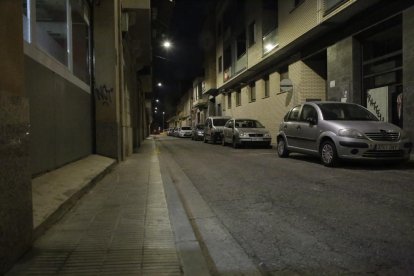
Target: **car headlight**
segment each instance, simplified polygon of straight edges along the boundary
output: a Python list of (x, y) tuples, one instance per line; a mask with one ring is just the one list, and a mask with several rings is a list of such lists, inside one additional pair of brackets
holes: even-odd
[(265, 133), (264, 136), (266, 138), (270, 138), (271, 136), (269, 133)]
[(357, 130), (353, 129), (341, 129), (338, 131), (338, 135), (344, 137), (353, 138), (362, 139), (366, 139), (365, 135), (361, 132)]
[(204, 134), (203, 133), (203, 131), (198, 131), (197, 133), (200, 135)]
[(239, 135), (241, 137), (248, 137), (248, 134), (243, 132), (240, 132)]

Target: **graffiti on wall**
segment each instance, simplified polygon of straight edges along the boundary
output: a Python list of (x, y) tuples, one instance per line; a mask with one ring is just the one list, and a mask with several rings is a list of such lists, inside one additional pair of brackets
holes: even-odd
[(102, 85), (100, 86), (95, 88), (94, 90), (97, 101), (101, 102), (103, 106), (104, 105), (110, 105), (108, 104), (112, 103), (112, 98), (113, 88), (107, 88), (106, 85)]

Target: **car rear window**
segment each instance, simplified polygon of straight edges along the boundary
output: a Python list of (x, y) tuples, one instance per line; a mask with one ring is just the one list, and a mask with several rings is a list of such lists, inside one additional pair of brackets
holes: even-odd
[(191, 128), (189, 127), (183, 127), (180, 129), (185, 130), (191, 130)]

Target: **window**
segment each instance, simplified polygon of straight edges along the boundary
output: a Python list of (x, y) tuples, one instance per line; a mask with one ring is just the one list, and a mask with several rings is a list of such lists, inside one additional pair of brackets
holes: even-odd
[(256, 100), (256, 89), (255, 82), (251, 82), (253, 83), (250, 83), (249, 88), (249, 101), (251, 102), (255, 102)]
[(228, 93), (227, 97), (228, 105), (229, 110), (230, 109), (232, 105), (231, 98), (231, 93)]
[(263, 36), (264, 36), (268, 35), (271, 31), (275, 30), (278, 26), (278, 1), (276, 0), (263, 0), (263, 7), (262, 26), (262, 30)]
[[(24, 40), (31, 44), (32, 47), (36, 47), (40, 49), (56, 60), (68, 67), (69, 71), (75, 76), (87, 84), (90, 82), (90, 14), (89, 7), (86, 0), (34, 1), (22, 0), (23, 8), (23, 32)], [(32, 32), (36, 32), (34, 36)]]
[(278, 0), (263, 0), (262, 23), (262, 39), (263, 41), (262, 45), (263, 49), (263, 55), (267, 54), (273, 50), (278, 47), (279, 43), (278, 42)]
[(221, 104), (217, 104), (217, 114), (216, 112), (217, 116), (221, 116), (222, 115), (222, 111)]
[(300, 117), (300, 121), (307, 121), (309, 118), (314, 119), (315, 123), (317, 118), (317, 113), (314, 107), (313, 107), (309, 105), (304, 105), (302, 109), (301, 115)]
[(346, 0), (324, 0), (324, 12), (327, 13), (328, 13), (336, 8), (344, 2), (348, 1)]
[(237, 37), (237, 45), (236, 43), (237, 49), (237, 59), (240, 59), (246, 52), (246, 32), (243, 30)]
[(52, 56), (60, 62), (68, 66), (68, 34), (67, 1), (36, 1), (36, 38), (37, 46)]
[(222, 56), (221, 55), (218, 59), (218, 71), (220, 74), (223, 70)]
[(297, 106), (293, 108), (289, 114), (288, 121), (298, 121), (299, 117), (299, 114), (301, 106)]
[(228, 45), (228, 46), (224, 48), (223, 57), (223, 80), (225, 81), (229, 80), (232, 76), (231, 63), (232, 65), (232, 58), (231, 54), (232, 54), (230, 45)]
[(79, 1), (71, 0), (72, 12), (71, 16), (72, 18), (72, 42), (73, 64), (73, 74), (86, 83), (90, 82), (89, 81), (90, 76), (89, 67), (89, 45), (90, 41), (89, 26), (89, 18), (88, 16), (89, 12), (88, 7), (85, 2)]
[(249, 47), (253, 46), (256, 42), (256, 26), (255, 22), (253, 22), (249, 24), (248, 29), (248, 45)]
[(241, 104), (241, 90), (239, 89), (236, 93), (236, 106), (240, 106)]
[(265, 76), (264, 79), (264, 98), (266, 98), (270, 96), (270, 91), (269, 93), (270, 87), (269, 76)]

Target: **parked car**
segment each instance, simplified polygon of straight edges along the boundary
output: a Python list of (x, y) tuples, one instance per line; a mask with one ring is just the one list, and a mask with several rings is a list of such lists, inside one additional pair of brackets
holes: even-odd
[(172, 136), (174, 131), (174, 128), (169, 128), (167, 132), (168, 137), (169, 136)]
[(191, 137), (192, 133), (191, 127), (184, 126), (180, 128), (178, 132), (178, 137), (184, 138), (189, 137)]
[(290, 152), (296, 152), (315, 155), (320, 157), (323, 164), (331, 167), (336, 165), (340, 159), (379, 160), (389, 160), (402, 161), (409, 160), (412, 144), (404, 131), (397, 126), (380, 120), (366, 108), (356, 104), (336, 102), (312, 102), (296, 106), (289, 111), (280, 125), (279, 132), (277, 136), (277, 152), (280, 157), (287, 157)]
[(172, 136), (177, 137), (178, 137), (180, 129), (180, 128), (177, 127), (173, 129)]
[(202, 124), (197, 124), (192, 130), (192, 140), (203, 140), (204, 136), (204, 125)]
[(204, 133), (204, 142), (206, 143), (210, 141), (213, 143), (217, 143), (215, 142), (221, 141), (222, 137), (223, 128), (226, 123), (230, 118), (231, 117), (221, 116), (211, 116), (213, 117), (208, 117), (205, 122)]
[(225, 125), (223, 131), (223, 135), (222, 144), (225, 145), (229, 143), (235, 148), (248, 144), (253, 145), (260, 145), (270, 147), (271, 141), (271, 136), (269, 132), (259, 121), (252, 119), (229, 119)]

